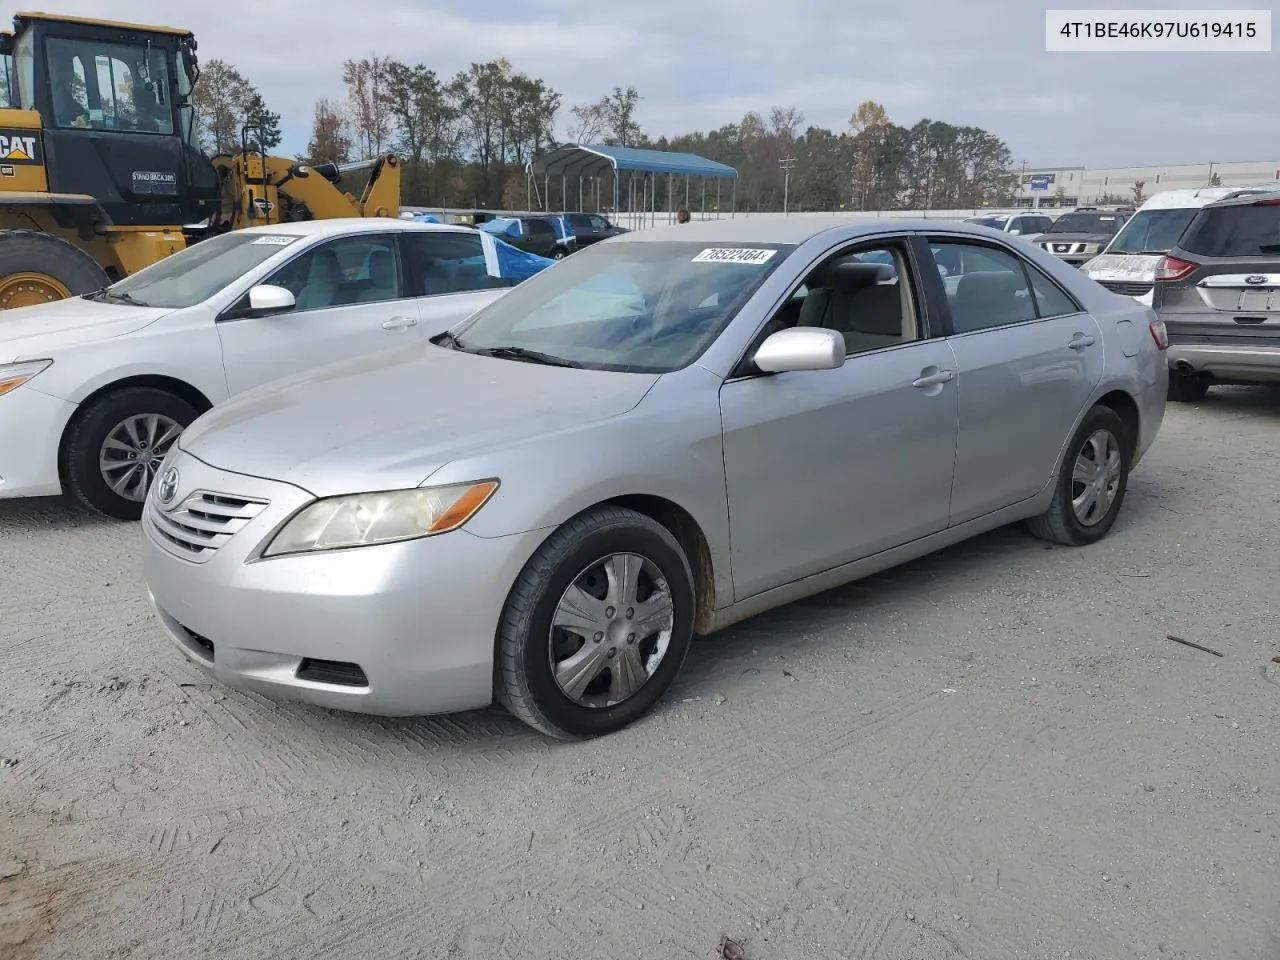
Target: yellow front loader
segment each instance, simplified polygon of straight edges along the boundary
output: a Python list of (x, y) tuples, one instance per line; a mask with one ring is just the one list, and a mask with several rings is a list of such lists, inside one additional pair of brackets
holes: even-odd
[[(18, 13), (12, 33), (0, 34), (6, 98), (0, 106), (0, 309), (32, 305), (96, 290), (210, 235), (250, 226), (297, 219), (399, 215), (400, 167), (394, 154), (349, 164), (310, 164), (264, 154), (256, 145), (255, 129), (244, 128), (240, 153), (207, 157), (199, 146), (192, 94), (199, 77), (196, 39), (189, 30), (39, 13)], [(343, 175), (368, 170), (368, 181), (359, 197), (342, 190)]]

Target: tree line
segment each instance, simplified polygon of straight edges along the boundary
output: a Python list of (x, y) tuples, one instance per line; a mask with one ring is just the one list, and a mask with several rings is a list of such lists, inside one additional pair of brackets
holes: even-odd
[[(810, 125), (797, 107), (775, 107), (712, 130), (667, 137), (647, 135), (635, 118), (642, 98), (636, 87), (615, 87), (598, 101), (563, 108), (562, 97), (541, 79), (516, 71), (506, 58), (475, 64), (447, 79), (426, 66), (375, 55), (343, 63), (344, 97), (317, 99), (304, 159), (315, 163), (368, 158), (394, 150), (403, 160), (403, 202), (408, 205), (523, 208), (529, 202), (525, 162), (561, 143), (600, 144), (690, 152), (737, 168), (736, 208), (769, 212), (787, 206), (793, 210), (955, 209), (1008, 204), (1019, 183), (1009, 148), (998, 136), (978, 127), (924, 119), (908, 127), (892, 123), (882, 105), (868, 101), (857, 106), (843, 131)], [(232, 64), (217, 59), (204, 66), (195, 96), (201, 140), (208, 151), (229, 152), (239, 149), (241, 128), (248, 122), (263, 131), (253, 139), (268, 151), (280, 144), (280, 117), (268, 110), (256, 88)], [(674, 196), (667, 196), (667, 178), (658, 176), (652, 201), (660, 211), (685, 203), (684, 182), (673, 183)], [(576, 183), (564, 199), (555, 187), (544, 201), (556, 206), (577, 205)], [(612, 187), (605, 184), (600, 207), (612, 204)], [(784, 179), (783, 160), (791, 160), (789, 183)], [(592, 181), (585, 204), (595, 210)], [(727, 186), (719, 203), (728, 209)]]

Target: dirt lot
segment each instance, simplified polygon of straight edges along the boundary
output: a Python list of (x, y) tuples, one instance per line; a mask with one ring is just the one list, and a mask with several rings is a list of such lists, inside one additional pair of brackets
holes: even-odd
[[(553, 745), (498, 712), (392, 723), (284, 705), (211, 686), (170, 647), (149, 618), (138, 577), (136, 527), (95, 521), (52, 500), (0, 507), (0, 958), (531, 958), (712, 957), (723, 934), (744, 943), (746, 958), (1195, 958), (1267, 960), (1280, 956), (1280, 672), (1280, 606), (1276, 600), (1280, 519), (1280, 392), (1221, 390), (1197, 408), (1171, 407), (1161, 439), (1133, 479), (1122, 521), (1104, 543), (1084, 550), (1052, 549), (1010, 528), (881, 577), (795, 605), (696, 644), (682, 679), (656, 715), (623, 734), (583, 745)], [(1221, 658), (1166, 641), (1169, 633), (1216, 648)]]

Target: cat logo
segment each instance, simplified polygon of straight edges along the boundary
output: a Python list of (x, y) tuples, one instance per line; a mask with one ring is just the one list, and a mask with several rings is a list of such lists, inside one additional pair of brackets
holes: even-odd
[(38, 162), (37, 137), (15, 134), (0, 133), (0, 160), (9, 163), (27, 163)]

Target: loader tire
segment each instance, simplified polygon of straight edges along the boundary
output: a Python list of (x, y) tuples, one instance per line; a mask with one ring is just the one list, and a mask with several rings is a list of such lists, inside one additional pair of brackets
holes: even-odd
[(103, 288), (111, 282), (106, 272), (92, 257), (60, 237), (34, 230), (2, 230), (0, 234), (0, 310), (37, 305), (87, 293)]

